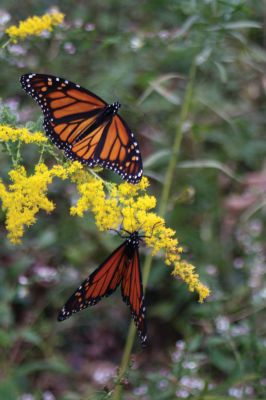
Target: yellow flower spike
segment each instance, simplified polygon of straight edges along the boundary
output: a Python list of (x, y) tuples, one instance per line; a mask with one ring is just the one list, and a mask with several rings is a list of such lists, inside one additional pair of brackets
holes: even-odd
[(121, 211), (123, 219), (123, 225), (124, 229), (129, 231), (132, 232), (138, 230), (139, 226), (138, 222), (135, 217), (134, 207), (133, 209), (130, 204), (129, 206), (122, 208)]
[(24, 128), (13, 128), (7, 125), (0, 125), (0, 141), (8, 142), (9, 141), (15, 142), (16, 141), (20, 141), (27, 144), (31, 143), (40, 144), (46, 143), (49, 141), (48, 140), (45, 135), (41, 132), (39, 132), (31, 133), (28, 129)]
[(67, 172), (71, 181), (77, 185), (77, 189), (79, 190), (79, 186), (84, 183), (89, 183), (93, 178), (91, 174), (86, 170), (83, 167), (78, 161), (74, 161), (74, 162), (70, 164), (71, 165), (65, 167), (67, 170)]
[(120, 201), (122, 202), (128, 198), (131, 198), (137, 195), (139, 191), (143, 191), (149, 186), (149, 182), (147, 178), (145, 177), (143, 177), (139, 183), (135, 185), (130, 184), (126, 182), (119, 185), (118, 188), (119, 193), (120, 197)]
[(148, 188), (150, 184), (148, 178), (144, 176), (143, 176), (140, 182), (136, 185), (135, 185), (138, 189), (143, 191), (147, 189)]
[(138, 185), (131, 185), (127, 183), (123, 183), (119, 185), (112, 184), (111, 190), (106, 195), (102, 181), (90, 176), (88, 183), (81, 182), (76, 185), (81, 196), (76, 205), (71, 208), (71, 214), (82, 216), (89, 209), (94, 215), (96, 223), (100, 231), (112, 228), (117, 228), (121, 222), (124, 229), (131, 232), (136, 230), (145, 235), (145, 245), (151, 249), (153, 255), (162, 251), (164, 254), (164, 260), (167, 265), (174, 265), (173, 275), (177, 276), (187, 283), (190, 291), (197, 291), (199, 295), (199, 301), (202, 302), (209, 294), (209, 289), (200, 282), (198, 274), (195, 273), (195, 267), (188, 263), (181, 260), (180, 254), (183, 250), (175, 236), (175, 231), (165, 226), (165, 220), (150, 210), (156, 207), (156, 198), (147, 194), (146, 189), (149, 184), (148, 180), (145, 176)]
[(146, 195), (141, 197), (140, 197), (136, 200), (135, 207), (136, 209), (140, 209), (147, 210), (152, 209), (156, 207), (156, 198), (153, 196)]
[(59, 12), (55, 12), (50, 14), (45, 14), (40, 17), (35, 16), (27, 18), (26, 20), (20, 22), (18, 26), (13, 25), (6, 29), (5, 33), (8, 35), (13, 43), (16, 43), (19, 38), (23, 40), (30, 36), (40, 36), (41, 33), (45, 31), (52, 31), (55, 26), (61, 24), (64, 18), (64, 14)]
[(70, 163), (68, 167), (66, 167), (66, 169), (69, 175), (72, 175), (78, 173), (76, 172), (81, 173), (81, 171), (82, 171), (86, 173), (86, 171), (84, 171), (83, 167), (81, 163), (77, 161), (73, 161), (75, 162)]
[(57, 177), (63, 180), (67, 179), (69, 175), (69, 173), (67, 169), (60, 165), (56, 165), (50, 170), (50, 174), (55, 177)]
[(6, 188), (4, 184), (0, 181), (0, 197), (2, 201), (2, 206), (5, 211), (6, 209), (6, 226), (9, 238), (12, 243), (19, 243), (24, 232), (25, 226), (30, 226), (35, 223), (37, 213), (41, 210), (43, 210), (49, 213), (55, 208), (54, 204), (47, 197), (48, 186), (52, 181), (54, 177), (58, 177), (62, 179), (67, 179), (67, 174), (65, 170), (62, 166), (58, 165), (49, 170), (45, 164), (41, 163), (36, 166), (33, 175), (29, 176), (28, 177), (25, 169), (22, 165), (8, 173), (11, 181), (10, 185)]
[(121, 184), (120, 184), (118, 188), (119, 193), (121, 197), (121, 201), (125, 196), (125, 198), (133, 196), (137, 193), (138, 189), (138, 185), (134, 185), (134, 186), (126, 182)]
[(199, 295), (199, 302), (203, 302), (205, 298), (209, 296), (210, 295), (210, 291), (205, 285), (200, 282), (198, 278), (199, 278), (197, 273), (196, 275), (194, 272), (195, 267), (187, 262), (185, 261), (180, 261), (175, 263), (173, 272), (172, 273), (173, 276), (177, 276), (179, 277), (188, 284), (189, 290), (192, 292), (197, 291)]
[(50, 212), (54, 209), (54, 205), (47, 197), (48, 186), (56, 177), (63, 180), (68, 179), (75, 184), (80, 197), (70, 210), (70, 214), (83, 217), (86, 211), (91, 211), (94, 217), (97, 226), (100, 231), (105, 231), (111, 228), (116, 229), (120, 226), (129, 231), (139, 231), (144, 237), (146, 246), (151, 249), (152, 254), (156, 256), (160, 251), (163, 255), (165, 264), (173, 267), (172, 274), (187, 283), (188, 289), (192, 292), (196, 291), (199, 295), (199, 301), (202, 302), (210, 293), (209, 289), (201, 283), (193, 265), (180, 259), (183, 250), (175, 236), (175, 231), (165, 226), (165, 220), (152, 211), (156, 206), (156, 199), (145, 191), (150, 184), (146, 177), (142, 178), (141, 182), (136, 185), (125, 183), (118, 185), (109, 183), (106, 191), (106, 183), (101, 179), (87, 170), (79, 162), (74, 162), (63, 165), (55, 165), (49, 170), (45, 164), (36, 165), (34, 174), (28, 177), (25, 169), (21, 166), (9, 173), (12, 182), (7, 189), (0, 180), (0, 198), (7, 213), (6, 224), (10, 241), (17, 244), (23, 235), (25, 227), (33, 224), (40, 209)]

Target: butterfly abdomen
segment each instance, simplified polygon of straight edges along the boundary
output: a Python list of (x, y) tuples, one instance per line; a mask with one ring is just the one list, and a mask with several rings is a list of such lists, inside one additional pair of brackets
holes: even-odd
[[(74, 145), (78, 143), (92, 132), (96, 130), (98, 128), (104, 123), (108, 124), (116, 114), (117, 114), (118, 110), (121, 106), (119, 102), (114, 102), (106, 107), (102, 113), (97, 117), (96, 121), (87, 128), (85, 132), (84, 132), (75, 139), (72, 143)], [(104, 144), (106, 137), (106, 131), (104, 135), (104, 132), (103, 135), (101, 139), (102, 145)], [(100, 153), (99, 149), (97, 153)]]

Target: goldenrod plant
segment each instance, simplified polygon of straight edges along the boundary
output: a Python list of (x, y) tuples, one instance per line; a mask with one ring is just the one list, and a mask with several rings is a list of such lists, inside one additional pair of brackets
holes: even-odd
[[(0, 197), (3, 209), (6, 213), (6, 227), (10, 241), (15, 244), (20, 242), (26, 227), (31, 226), (36, 220), (37, 214), (41, 209), (49, 213), (53, 211), (56, 206), (48, 199), (48, 187), (56, 177), (63, 180), (67, 179), (76, 184), (80, 197), (75, 205), (70, 208), (70, 215), (77, 215), (83, 218), (86, 211), (91, 211), (95, 219), (96, 225), (100, 231), (104, 231), (121, 228), (132, 232), (140, 230), (144, 233), (146, 246), (151, 248), (153, 256), (163, 250), (166, 265), (173, 265), (173, 276), (178, 276), (188, 284), (189, 290), (198, 292), (200, 303), (210, 294), (208, 288), (201, 283), (192, 265), (181, 260), (182, 248), (175, 237), (175, 232), (171, 229), (166, 227), (164, 219), (152, 211), (156, 206), (156, 198), (147, 193), (149, 182), (145, 176), (138, 185), (134, 185), (127, 183), (116, 184), (104, 181), (101, 177), (92, 170), (90, 171), (78, 162), (71, 162), (63, 160), (61, 164), (55, 164), (50, 170), (42, 161), (35, 166), (34, 174), (27, 175), (20, 152), (21, 144), (34, 143), (38, 146), (40, 154), (44, 158), (43, 144), (48, 142), (46, 138), (41, 132), (31, 133), (25, 128), (13, 128), (9, 126), (0, 125), (0, 141), (8, 150), (14, 167), (9, 172), (10, 183), (6, 185), (0, 180)], [(12, 154), (9, 143), (16, 141), (16, 156)]]
[(30, 17), (23, 21), (20, 21), (18, 25), (13, 25), (9, 27), (4, 32), (9, 36), (9, 40), (14, 43), (16, 43), (20, 40), (24, 40), (31, 36), (39, 36), (46, 31), (51, 32), (54, 27), (62, 23), (64, 19), (64, 14), (59, 12), (54, 12), (46, 14), (40, 17), (36, 16)]
[[(232, 399), (236, 398), (265, 399), (265, 275), (263, 267), (265, 263), (265, 132), (263, 111), (265, 107), (265, 62), (264, 2), (247, 0), (223, 1), (166, 0), (135, 3), (129, 0), (108, 2), (75, 2), (71, 0), (46, 9), (46, 2), (25, 2), (16, 4), (3, 0), (0, 9), (1, 100), (0, 105), (0, 278), (0, 398), (13, 400), (75, 400), (113, 400)], [(135, 185), (127, 183), (114, 173), (99, 167), (91, 169), (69, 159), (49, 141), (43, 128), (41, 111), (21, 89), (19, 77), (28, 73), (49, 74), (74, 82), (96, 93), (110, 103), (117, 100), (122, 106), (118, 113), (128, 122), (138, 142), (143, 162), (143, 178)], [(76, 287), (91, 274), (102, 261), (124, 242), (113, 230), (123, 233), (123, 229), (141, 235), (140, 260), (148, 323), (148, 347), (143, 350), (135, 339), (136, 328), (119, 296), (103, 299), (100, 304), (68, 319), (63, 324), (57, 321), (58, 312)]]

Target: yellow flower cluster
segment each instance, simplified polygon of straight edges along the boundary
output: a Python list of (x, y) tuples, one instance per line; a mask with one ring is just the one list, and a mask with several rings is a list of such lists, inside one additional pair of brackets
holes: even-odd
[(59, 165), (54, 166), (50, 171), (45, 164), (40, 164), (35, 167), (35, 173), (28, 177), (25, 168), (21, 166), (9, 172), (9, 176), (12, 183), (7, 188), (0, 179), (0, 198), (2, 201), (2, 206), (6, 213), (6, 225), (8, 232), (8, 236), (11, 242), (15, 244), (20, 242), (24, 232), (25, 226), (31, 226), (36, 220), (36, 215), (41, 209), (49, 213), (54, 210), (54, 205), (47, 197), (48, 186), (52, 181), (55, 176), (65, 180), (68, 176), (63, 166)]
[(147, 247), (151, 248), (153, 255), (163, 251), (165, 263), (174, 267), (172, 274), (179, 277), (188, 284), (189, 290), (198, 292), (200, 303), (209, 295), (209, 289), (199, 281), (199, 276), (194, 271), (195, 267), (181, 259), (182, 247), (178, 246), (178, 241), (175, 237), (175, 231), (165, 226), (165, 221), (151, 210), (156, 207), (156, 200), (154, 196), (148, 195), (146, 190), (149, 185), (148, 179), (145, 177), (136, 185), (125, 183), (119, 185), (106, 183), (83, 168), (81, 164), (76, 161), (65, 166), (55, 165), (49, 170), (45, 164), (40, 164), (35, 167), (35, 173), (28, 177), (25, 168), (21, 166), (8, 172), (12, 182), (7, 188), (0, 179), (0, 199), (2, 199), (3, 207), (7, 214), (6, 223), (9, 238), (12, 243), (19, 243), (24, 232), (25, 226), (30, 226), (35, 222), (37, 214), (41, 209), (49, 213), (56, 207), (47, 197), (48, 186), (56, 176), (61, 179), (68, 179), (76, 185), (80, 197), (77, 202), (70, 210), (70, 215), (84, 216), (85, 211), (91, 211), (94, 215), (97, 227), (102, 231), (110, 229), (117, 229), (121, 228), (131, 232), (138, 231), (143, 235)]
[(143, 177), (140, 183), (134, 186), (127, 183), (123, 183), (119, 185), (112, 184), (110, 191), (105, 192), (103, 181), (99, 180), (88, 174), (83, 174), (82, 178), (72, 176), (72, 180), (76, 183), (80, 197), (76, 205), (71, 208), (71, 214), (81, 216), (89, 209), (94, 215), (96, 223), (100, 230), (116, 229), (120, 226), (124, 229), (131, 232), (136, 231), (140, 231), (145, 237), (144, 239), (147, 246), (152, 249), (152, 254), (154, 255), (163, 250), (165, 263), (174, 267), (172, 274), (180, 278), (187, 283), (191, 292), (197, 291), (199, 295), (199, 301), (202, 302), (210, 293), (208, 288), (199, 281), (199, 276), (194, 272), (195, 267), (181, 259), (182, 247), (178, 246), (178, 241), (175, 237), (175, 231), (165, 226), (165, 220), (149, 210), (155, 209), (156, 203), (156, 198), (145, 193), (149, 183), (147, 178)]
[(202, 303), (205, 299), (207, 297), (210, 295), (210, 291), (208, 287), (203, 284), (199, 281), (199, 275), (193, 271), (195, 271), (195, 266), (189, 263), (184, 260), (178, 260), (173, 263), (174, 267), (173, 272), (172, 270), (172, 275), (181, 279), (188, 284), (188, 289), (192, 292), (196, 291), (199, 295), (199, 302)]
[(34, 134), (29, 131), (28, 129), (24, 128), (13, 128), (7, 125), (1, 125), (0, 123), (0, 141), (13, 141), (11, 142), (19, 141), (23, 142), (27, 144), (32, 143), (40, 144), (45, 143), (48, 141), (45, 135), (41, 132), (35, 132)]
[(38, 36), (44, 31), (52, 31), (53, 27), (62, 23), (65, 15), (59, 12), (54, 12), (49, 14), (45, 14), (40, 17), (35, 16), (28, 18), (25, 20), (20, 22), (18, 26), (12, 25), (5, 31), (13, 42), (16, 43), (18, 38), (23, 40), (29, 36)]
[[(116, 227), (119, 223), (120, 218), (120, 214), (117, 202), (115, 198), (106, 198), (103, 182), (99, 179), (97, 179), (91, 175), (88, 174), (88, 176), (84, 176), (85, 179), (80, 183), (76, 182), (78, 190), (81, 196), (76, 206), (73, 206), (70, 211), (71, 215), (83, 216), (85, 211), (89, 210), (93, 212), (97, 226), (101, 231), (106, 230), (112, 227)], [(72, 181), (77, 180), (73, 176)]]

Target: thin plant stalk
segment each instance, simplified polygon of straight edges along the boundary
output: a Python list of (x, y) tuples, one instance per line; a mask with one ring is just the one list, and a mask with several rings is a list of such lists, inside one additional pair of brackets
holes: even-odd
[[(177, 126), (176, 134), (172, 152), (167, 169), (163, 187), (159, 209), (159, 215), (163, 217), (166, 215), (168, 201), (173, 180), (177, 162), (181, 143), (183, 134), (183, 127), (189, 113), (191, 102), (196, 71), (196, 64), (194, 61), (190, 68), (188, 81), (180, 114), (179, 122)], [(117, 380), (113, 395), (113, 400), (121, 400), (122, 390), (122, 381), (127, 370), (136, 333), (136, 329), (133, 321), (131, 321), (121, 363)], [(145, 293), (152, 263), (152, 255), (150, 254), (146, 257), (143, 269), (143, 288)]]

